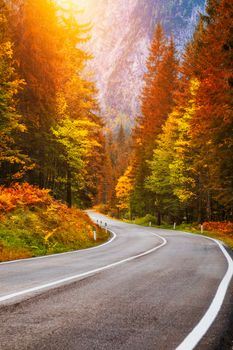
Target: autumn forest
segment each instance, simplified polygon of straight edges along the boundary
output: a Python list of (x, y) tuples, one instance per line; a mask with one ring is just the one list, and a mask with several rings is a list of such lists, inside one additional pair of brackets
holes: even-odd
[(232, 63), (233, 59), (233, 4), (231, 0), (207, 0), (206, 13), (200, 14), (200, 18), (192, 39), (181, 53), (177, 51), (174, 37), (167, 35), (161, 23), (157, 23), (146, 64), (142, 91), (140, 97), (140, 113), (134, 116), (135, 124), (129, 131), (120, 122), (114, 129), (102, 113), (98, 98), (98, 92), (89, 68), (92, 56), (86, 45), (90, 38), (91, 24), (76, 20), (80, 15), (74, 7), (50, 0), (14, 0), (8, 1), (0, 0), (0, 215), (6, 215), (17, 205), (11, 197), (25, 188), (31, 192), (31, 198), (27, 191), (29, 203), (35, 196), (35, 191), (45, 191), (63, 206), (85, 209), (94, 206), (109, 215), (130, 220), (148, 215), (157, 226), (163, 223), (223, 222), (228, 223), (233, 220), (233, 115), (232, 111), (233, 93)]

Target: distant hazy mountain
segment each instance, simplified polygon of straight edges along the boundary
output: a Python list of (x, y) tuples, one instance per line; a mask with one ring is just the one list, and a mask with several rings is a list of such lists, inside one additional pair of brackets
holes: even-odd
[(97, 85), (100, 91), (99, 96), (103, 111), (111, 115), (114, 119), (114, 114), (121, 113), (129, 115), (132, 121), (139, 110), (139, 97), (142, 86), (142, 80), (145, 69), (145, 63), (155, 26), (159, 21), (163, 24), (167, 34), (173, 33), (176, 40), (178, 50), (181, 51), (186, 43), (191, 37), (198, 19), (198, 14), (204, 10), (205, 0), (86, 0), (82, 2), (87, 7), (86, 14), (93, 23), (92, 38), (90, 45), (91, 50), (95, 57), (92, 64), (96, 74)]

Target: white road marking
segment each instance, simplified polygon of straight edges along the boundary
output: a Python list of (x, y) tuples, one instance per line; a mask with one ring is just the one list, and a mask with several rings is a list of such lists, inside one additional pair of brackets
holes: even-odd
[(74, 251), (67, 252), (55, 254), (48, 255), (42, 256), (37, 257), (29, 258), (14, 260), (3, 262), (0, 263), (0, 266), (3, 265), (17, 263), (21, 262), (35, 261), (41, 259), (45, 259), (57, 257), (65, 255), (67, 255), (81, 253), (95, 249), (98, 249), (103, 247), (109, 244), (116, 238), (116, 234), (112, 232), (113, 237), (105, 243), (99, 245), (94, 247), (82, 249)]
[(226, 250), (221, 243), (217, 240), (205, 236), (201, 236), (215, 242), (219, 247), (224, 255), (228, 263), (228, 267), (227, 271), (220, 284), (218, 288), (214, 298), (209, 307), (207, 311), (203, 317), (195, 327), (184, 340), (175, 350), (193, 350), (207, 332), (213, 323), (217, 316), (220, 310), (222, 305), (230, 283), (233, 275), (233, 262), (230, 256)]
[[(114, 267), (147, 255), (157, 250), (167, 244), (167, 240), (164, 238), (154, 233), (151, 234), (162, 240), (161, 244), (143, 253), (133, 256), (105, 266), (83, 273), (75, 275), (42, 285), (31, 288), (0, 297), (0, 302), (1, 302), (21, 296), (35, 292), (37, 292), (45, 289), (63, 284), (67, 282), (73, 281), (80, 278), (89, 276), (97, 273)], [(108, 230), (115, 236), (116, 236), (115, 232)]]

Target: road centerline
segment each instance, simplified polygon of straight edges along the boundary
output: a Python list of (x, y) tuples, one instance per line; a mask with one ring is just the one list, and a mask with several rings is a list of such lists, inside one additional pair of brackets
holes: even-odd
[[(53, 287), (64, 284), (65, 283), (73, 281), (82, 277), (87, 277), (106, 270), (110, 269), (114, 267), (147, 255), (161, 248), (167, 244), (167, 240), (157, 234), (153, 233), (150, 233), (163, 241), (160, 245), (159, 245), (142, 253), (123, 259), (114, 263), (109, 264), (99, 268), (95, 269), (79, 274), (78, 274), (61, 279), (34, 287), (30, 288), (17, 292), (11, 293), (7, 295), (0, 297), (0, 303), (20, 296), (27, 295), (31, 293), (38, 292), (48, 288)], [(108, 231), (112, 233), (116, 238), (117, 234), (116, 233), (110, 230)]]

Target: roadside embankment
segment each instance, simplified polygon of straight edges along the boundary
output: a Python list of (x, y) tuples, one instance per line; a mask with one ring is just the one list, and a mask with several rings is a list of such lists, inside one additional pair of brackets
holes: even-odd
[[(21, 185), (17, 184), (9, 188), (0, 187), (0, 261), (6, 261), (45, 255), (58, 253), (87, 248), (98, 245), (106, 241), (110, 237), (107, 233), (92, 222), (88, 216), (83, 212), (74, 208), (70, 209), (65, 205), (53, 199), (48, 190), (38, 188), (25, 183)], [(93, 233), (94, 229), (97, 232), (95, 242)]]

